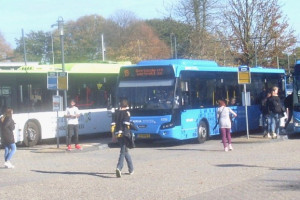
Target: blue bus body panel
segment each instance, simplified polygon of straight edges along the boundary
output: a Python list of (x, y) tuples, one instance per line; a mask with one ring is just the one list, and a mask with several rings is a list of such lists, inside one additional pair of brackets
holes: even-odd
[(300, 126), (295, 125), (295, 124), (299, 124), (300, 120), (300, 112), (294, 111), (293, 112), (293, 122), (294, 126), (292, 127), (294, 127), (294, 131), (295, 133), (299, 133), (300, 131)]
[[(196, 109), (186, 110), (182, 111), (181, 118), (181, 126), (176, 126), (173, 128), (160, 130), (162, 124), (166, 123), (171, 121), (171, 115), (161, 116), (132, 116), (131, 119), (135, 124), (138, 128), (138, 130), (134, 132), (137, 138), (137, 139), (144, 138), (154, 138), (175, 139), (182, 140), (196, 138), (198, 137), (197, 128), (201, 120), (208, 122), (209, 136), (219, 135), (219, 125), (214, 131), (213, 129), (217, 119), (216, 114), (217, 108), (208, 108), (206, 109)], [(233, 111), (237, 113), (237, 118), (233, 122), (232, 128), (232, 132), (237, 132), (246, 131), (246, 127), (245, 106), (234, 106), (230, 107)], [(249, 118), (248, 121), (249, 129), (254, 130), (258, 128), (259, 124), (259, 119), (260, 113), (259, 106), (252, 106), (247, 108)], [(143, 137), (147, 135), (149, 137)]]

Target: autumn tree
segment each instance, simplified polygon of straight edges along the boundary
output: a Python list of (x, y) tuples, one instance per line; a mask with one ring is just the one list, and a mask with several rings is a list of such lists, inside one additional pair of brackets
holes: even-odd
[(75, 21), (70, 21), (65, 24), (65, 56), (66, 62), (85, 62), (90, 61), (90, 62), (102, 59), (102, 45), (101, 34), (105, 34), (105, 30), (104, 26), (106, 20), (102, 17), (98, 15), (90, 15), (88, 16), (84, 16)]
[(223, 17), (224, 30), (220, 31), (229, 42), (231, 51), (239, 62), (241, 64), (252, 66), (258, 64), (266, 66), (277, 66), (279, 56), (288, 48), (296, 42), (293, 29), (289, 29), (286, 17), (283, 14), (277, 0), (271, 0), (267, 1), (263, 0), (228, 0), (227, 3), (222, 7), (226, 8)]
[(112, 57), (119, 61), (129, 60), (133, 62), (137, 62), (141, 60), (148, 59), (155, 59), (170, 58), (170, 52), (169, 48), (158, 36), (149, 25), (138, 19), (137, 19), (133, 13), (126, 11), (120, 11), (116, 13), (116, 15), (111, 17), (110, 19), (113, 23), (118, 25), (118, 28), (113, 31), (118, 34), (118, 37), (114, 38), (116, 40), (107, 53), (109, 57)]
[(189, 42), (188, 48), (189, 55), (193, 58), (210, 59), (215, 57), (215, 45), (216, 45), (215, 41), (216, 39), (212, 34), (214, 31), (216, 25), (215, 24), (216, 10), (219, 0), (180, 0), (174, 5), (173, 14), (174, 18), (182, 22), (183, 22), (192, 27), (192, 29), (186, 36)]
[[(165, 42), (170, 48), (171, 53), (170, 57), (175, 58), (173, 57), (182, 58), (189, 58), (190, 54), (187, 50), (191, 47), (188, 46), (190, 45), (188, 36), (192, 29), (192, 27), (188, 24), (177, 21), (169, 17), (168, 18), (162, 19), (153, 19), (144, 21), (155, 31), (155, 32), (159, 38)], [(175, 47), (177, 55), (175, 57)], [(175, 38), (176, 40), (176, 45), (175, 42)]]
[(9, 44), (6, 42), (1, 32), (0, 33), (0, 61), (2, 61), (11, 60), (13, 55), (13, 51)]

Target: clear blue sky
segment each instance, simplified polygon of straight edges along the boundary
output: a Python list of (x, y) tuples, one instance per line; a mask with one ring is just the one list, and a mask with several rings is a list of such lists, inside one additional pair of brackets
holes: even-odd
[[(40, 30), (45, 31), (50, 31), (52, 24), (56, 23), (59, 16), (63, 17), (64, 21), (75, 20), (82, 16), (94, 14), (97, 14), (107, 18), (114, 14), (119, 10), (126, 10), (134, 12), (138, 18), (146, 19), (161, 18), (167, 14), (163, 6), (171, 2), (175, 2), (178, 0), (0, 0), (0, 31), (3, 35), (6, 41), (13, 47), (15, 47), (14, 38), (18, 38), (21, 37), (21, 30), (24, 29), (25, 34), (31, 31), (36, 31)], [(300, 0), (278, 0), (283, 6), (283, 11), (289, 19), (289, 23), (297, 32), (298, 39), (300, 42)]]

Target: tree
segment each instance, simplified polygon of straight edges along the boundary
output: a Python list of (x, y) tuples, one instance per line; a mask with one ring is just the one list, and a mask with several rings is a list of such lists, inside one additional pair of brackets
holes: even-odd
[(148, 59), (153, 59), (170, 58), (170, 51), (168, 46), (160, 39), (155, 31), (148, 25), (142, 21), (136, 18), (132, 12), (124, 11), (118, 11), (115, 15), (110, 18), (111, 23), (117, 25), (116, 29), (114, 30), (114, 34), (118, 34), (117, 35), (112, 43), (107, 53), (110, 58), (114, 58), (119, 61), (129, 60), (133, 62), (137, 62), (141, 60)]
[[(227, 5), (222, 7), (227, 8), (223, 15), (223, 19), (224, 28), (221, 32), (228, 40), (232, 54), (236, 57), (240, 64), (253, 66), (257, 63), (266, 66), (276, 66), (278, 61), (278, 57), (282, 55), (282, 52), (294, 44), (297, 41), (294, 35), (294, 30), (288, 28), (288, 24), (286, 18), (281, 11), (277, 0), (271, 0), (267, 1), (263, 0), (228, 0)], [(227, 32), (227, 36), (223, 34)]]
[(145, 22), (153, 29), (160, 39), (164, 41), (169, 47), (170, 45), (171, 52), (172, 50), (170, 57), (174, 57), (175, 45), (174, 37), (176, 37), (176, 42), (177, 58), (188, 58), (190, 55), (188, 51), (186, 51), (190, 48), (189, 45), (190, 45), (188, 36), (192, 29), (190, 25), (177, 21), (171, 18), (167, 18), (163, 19), (156, 19), (146, 20)]
[(116, 58), (116, 60), (120, 61), (129, 60), (135, 63), (141, 60), (150, 59), (165, 59), (170, 57), (170, 51), (168, 46), (161, 40), (159, 38), (152, 29), (152, 28), (143, 22), (137, 22), (128, 27), (126, 31), (128, 36), (124, 42), (125, 43), (118, 48), (113, 51), (109, 51), (113, 53), (111, 56)]
[(215, 37), (211, 34), (215, 31), (215, 26), (216, 10), (219, 0), (179, 0), (177, 4), (174, 7), (174, 14), (175, 18), (184, 23), (192, 27), (187, 36), (189, 43), (188, 48), (189, 56), (195, 58), (210, 59), (215, 57)]
[[(24, 38), (26, 49), (26, 55), (27, 61), (37, 61), (42, 63), (46, 63), (50, 62), (51, 55), (51, 53), (52, 55), (50, 43), (51, 45), (51, 36), (50, 32), (46, 32), (40, 31), (36, 32), (32, 31), (25, 36)], [(20, 39), (16, 39), (16, 42), (17, 46), (14, 52), (24, 56), (23, 40), (21, 37)]]
[(80, 17), (77, 21), (70, 21), (65, 24), (65, 62), (83, 62), (99, 60), (102, 58), (101, 40), (101, 36), (104, 32), (105, 19), (98, 15), (91, 15), (87, 16)]
[(9, 45), (5, 40), (1, 32), (0, 33), (0, 61), (2, 61), (11, 60), (13, 55), (13, 51), (11, 47)]

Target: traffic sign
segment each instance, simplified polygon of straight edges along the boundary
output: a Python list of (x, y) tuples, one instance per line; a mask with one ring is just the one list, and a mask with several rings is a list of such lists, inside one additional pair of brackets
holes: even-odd
[(47, 89), (52, 90), (57, 90), (57, 72), (48, 72), (47, 77)]
[(47, 77), (47, 89), (52, 90), (68, 90), (68, 73), (66, 72), (48, 72)]
[(68, 73), (66, 72), (58, 72), (58, 89), (61, 90), (68, 90)]
[(238, 69), (238, 84), (250, 84), (251, 82), (251, 77), (250, 68), (247, 66), (240, 66)]

